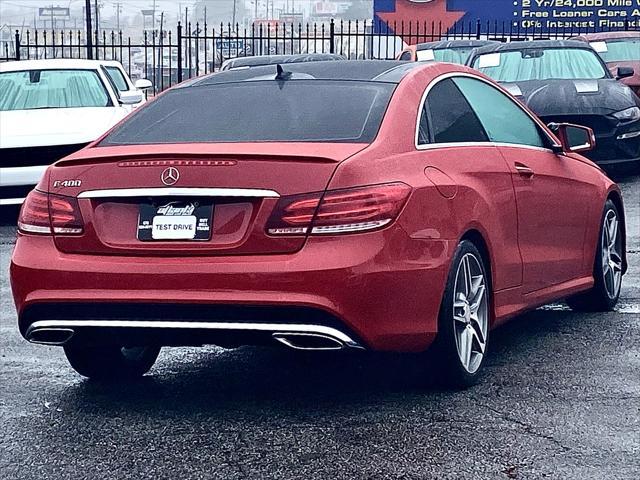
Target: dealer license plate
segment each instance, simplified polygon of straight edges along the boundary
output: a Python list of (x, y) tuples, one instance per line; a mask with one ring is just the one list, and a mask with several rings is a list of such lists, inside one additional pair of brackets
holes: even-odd
[(197, 240), (202, 241), (211, 239), (211, 228), (213, 208), (213, 204), (205, 204), (195, 201), (175, 201), (171, 202), (154, 204), (149, 203), (140, 205), (137, 233), (137, 238), (142, 241), (165, 240)]

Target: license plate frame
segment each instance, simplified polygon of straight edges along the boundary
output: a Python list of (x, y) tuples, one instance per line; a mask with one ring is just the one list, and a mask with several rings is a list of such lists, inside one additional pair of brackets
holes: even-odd
[(214, 208), (213, 202), (203, 202), (199, 200), (160, 200), (158, 201), (151, 201), (139, 204), (137, 231), (137, 240), (145, 242), (199, 242), (211, 240)]

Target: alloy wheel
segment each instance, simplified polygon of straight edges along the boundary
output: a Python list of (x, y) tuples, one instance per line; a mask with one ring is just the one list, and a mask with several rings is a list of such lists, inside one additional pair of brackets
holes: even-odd
[(606, 291), (610, 298), (616, 298), (620, 289), (622, 277), (622, 257), (621, 253), (622, 247), (622, 239), (620, 233), (619, 222), (617, 214), (613, 209), (609, 209), (605, 215), (602, 230), (601, 246), (602, 256), (602, 264), (604, 284)]
[(471, 374), (475, 373), (480, 366), (486, 349), (488, 326), (488, 307), (485, 276), (482, 267), (481, 260), (471, 253), (467, 253), (462, 258), (458, 266), (455, 279), (453, 310), (454, 331), (458, 355), (464, 369)]

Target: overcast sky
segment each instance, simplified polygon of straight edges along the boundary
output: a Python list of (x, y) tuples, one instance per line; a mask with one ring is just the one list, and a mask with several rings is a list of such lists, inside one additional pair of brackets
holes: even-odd
[[(24, 24), (33, 25), (34, 18), (40, 27), (47, 27), (49, 19), (38, 17), (38, 8), (57, 6), (70, 9), (73, 22), (82, 21), (82, 9), (85, 4), (85, 0), (0, 0), (0, 27), (8, 25), (17, 27)], [(152, 9), (154, 0), (98, 0), (101, 6), (101, 20), (105, 21), (107, 25), (112, 24), (116, 14), (116, 5), (121, 4), (121, 19), (125, 22), (138, 21), (132, 19), (140, 17), (141, 9)], [(286, 11), (294, 6), (296, 11), (308, 15), (311, 11), (311, 7), (316, 0), (257, 0), (258, 4), (258, 18), (269, 18), (266, 8), (267, 2), (271, 5), (273, 18), (277, 18), (280, 11)], [(189, 12), (193, 15), (195, 0), (156, 0), (156, 10), (159, 17), (160, 12), (165, 12), (165, 19), (169, 22), (177, 21), (178, 15), (183, 16), (185, 11), (185, 7), (189, 7)], [(238, 8), (239, 15), (252, 15), (254, 10), (254, 0), (236, 0)], [(220, 2), (222, 9), (217, 11), (217, 16), (224, 15), (219, 12), (226, 12), (226, 16), (230, 16), (234, 0), (208, 0), (212, 2)], [(351, 0), (355, 4), (365, 4), (370, 8), (374, 0)], [(371, 18), (369, 13), (362, 18)], [(227, 22), (230, 18), (219, 19)], [(96, 0), (91, 0), (92, 6)], [(210, 8), (209, 13), (215, 10)]]
[[(80, 9), (85, 5), (85, 0), (55, 0), (51, 1), (43, 0), (0, 0), (0, 22), (5, 23), (13, 23), (19, 21), (19, 17), (23, 15), (28, 16), (33, 16), (33, 11), (39, 8), (54, 5), (54, 6), (69, 7), (73, 9)], [(154, 0), (100, 0), (100, 3), (104, 5), (103, 12), (108, 15), (110, 11), (115, 11), (115, 4), (120, 3), (123, 9), (123, 13), (129, 15), (134, 15), (144, 8), (151, 8)], [(186, 1), (156, 0), (157, 9), (169, 13), (177, 13), (180, 5), (185, 6), (193, 5), (194, 1)], [(8, 14), (15, 18), (7, 18)], [(91, 0), (92, 5), (95, 0)]]

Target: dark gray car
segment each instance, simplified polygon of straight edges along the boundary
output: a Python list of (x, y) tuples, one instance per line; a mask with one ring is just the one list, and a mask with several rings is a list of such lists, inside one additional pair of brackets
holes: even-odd
[(482, 47), (474, 51), (467, 64), (501, 83), (508, 90), (526, 104), (546, 123), (565, 122), (587, 126), (593, 129), (597, 141), (595, 150), (586, 153), (587, 157), (603, 166), (623, 163), (640, 162), (640, 100), (630, 88), (611, 76), (608, 68), (594, 50), (586, 43), (574, 41), (547, 40), (543, 41), (515, 42)]

